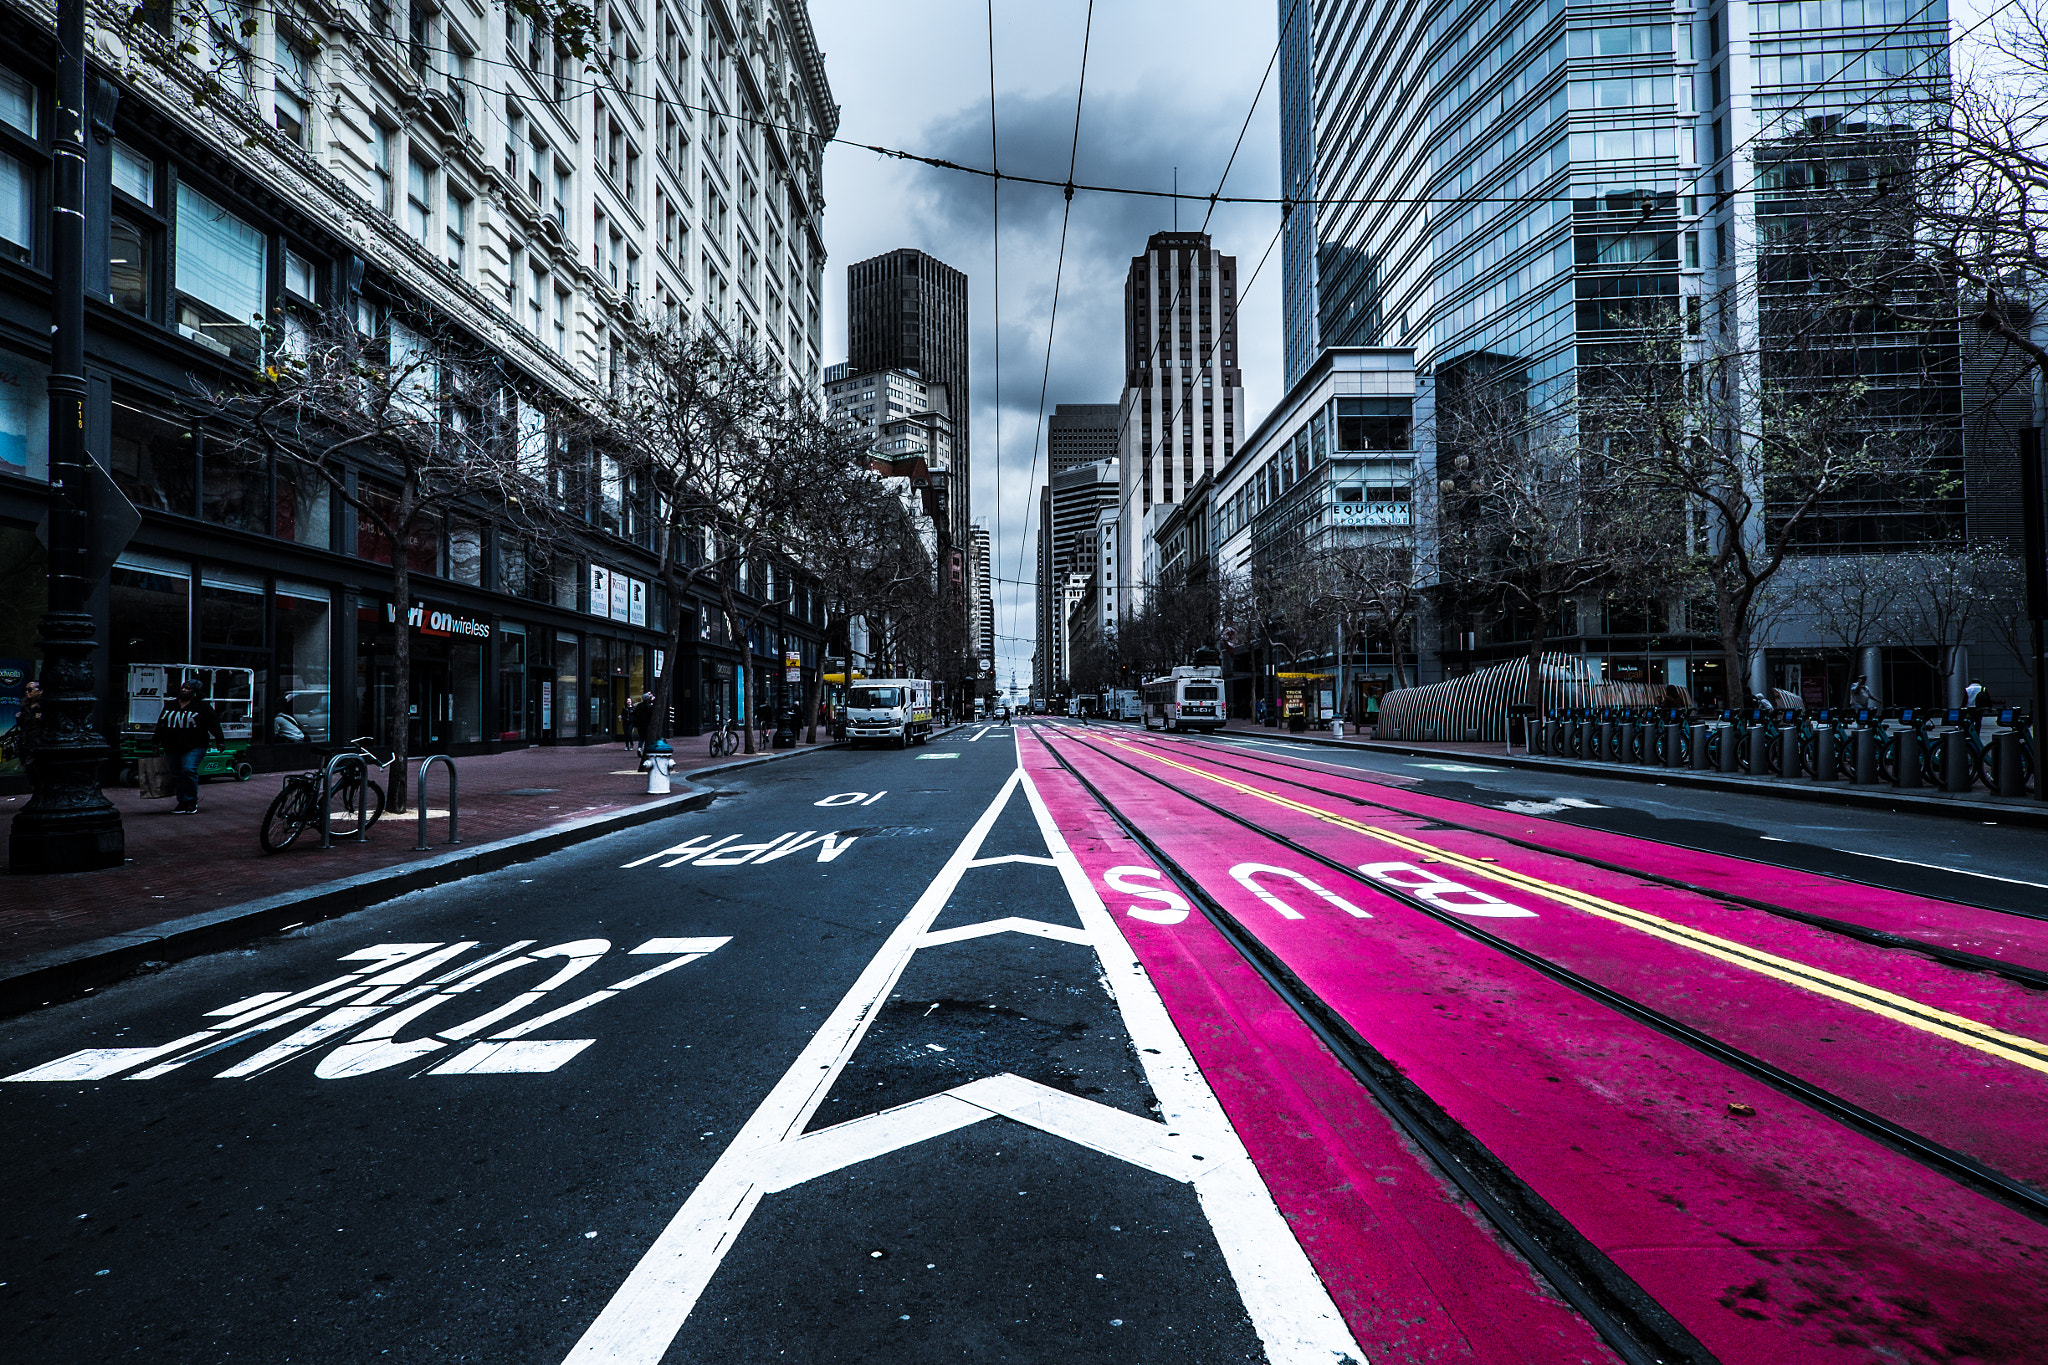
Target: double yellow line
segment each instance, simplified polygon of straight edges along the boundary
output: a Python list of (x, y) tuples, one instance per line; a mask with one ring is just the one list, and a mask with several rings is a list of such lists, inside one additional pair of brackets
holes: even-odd
[(1149, 748), (1111, 739), (1116, 747), (1227, 788), (1540, 897), (1824, 997), (2048, 1075), (2048, 1045), (1831, 972), (1483, 860), (1458, 853), (1382, 827), (1371, 825), (1171, 759)]

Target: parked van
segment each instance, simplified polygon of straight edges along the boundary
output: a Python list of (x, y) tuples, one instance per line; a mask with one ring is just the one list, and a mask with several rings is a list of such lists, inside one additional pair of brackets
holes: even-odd
[(933, 727), (932, 686), (928, 680), (900, 678), (867, 678), (854, 683), (848, 699), (846, 734), (853, 748), (869, 742), (886, 743), (902, 749), (913, 743), (923, 743), (929, 740)]

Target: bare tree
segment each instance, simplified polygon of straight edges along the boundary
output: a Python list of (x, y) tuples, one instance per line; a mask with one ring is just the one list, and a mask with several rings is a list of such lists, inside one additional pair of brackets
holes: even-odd
[[(787, 390), (781, 367), (753, 348), (732, 343), (717, 334), (674, 327), (649, 339), (635, 373), (601, 404), (589, 430), (652, 495), (659, 553), (657, 572), (670, 601), (666, 666), (656, 684), (656, 715), (665, 729), (672, 706), (687, 616), (682, 607), (693, 592), (716, 596), (751, 677), (751, 608), (744, 607), (735, 591), (744, 564), (757, 572), (771, 562), (788, 524), (791, 472), (770, 456), (788, 453), (792, 404), (799, 401)], [(745, 750), (755, 751), (750, 726)]]
[(1907, 648), (1942, 678), (1954, 672), (1957, 653), (1975, 623), (1988, 617), (1995, 630), (2000, 611), (2009, 611), (2020, 580), (2020, 564), (2011, 556), (1999, 550), (1975, 548), (1959, 541), (1893, 559), (1900, 578), (1893, 642)]
[[(916, 515), (904, 497), (913, 491), (869, 468), (855, 467), (808, 502), (797, 519), (792, 548), (798, 563), (818, 580), (829, 612), (847, 628), (855, 617), (882, 623), (929, 587), (936, 572), (920, 534)], [(814, 742), (823, 681), (822, 668), (810, 702), (810, 741)]]
[(1648, 500), (1623, 477), (1624, 452), (1586, 428), (1583, 412), (1570, 404), (1545, 405), (1533, 400), (1517, 374), (1456, 383), (1440, 400), (1436, 431), (1440, 464), (1437, 562), (1446, 607), (1500, 611), (1527, 627), (1525, 699), (1541, 709), (1544, 677), (1539, 660), (1553, 624), (1567, 607), (1590, 592), (1642, 582), (1661, 556), (1668, 528), (1657, 514), (1662, 500)]
[(208, 395), (228, 432), (217, 457), (277, 461), (280, 468), (314, 477), (347, 503), (357, 515), (359, 554), (390, 564), (395, 694), (388, 738), (395, 751), (390, 809), (404, 811), (411, 667), (412, 577), (439, 572), (442, 531), (451, 513), (488, 511), (510, 530), (543, 538), (555, 522), (548, 470), (520, 450), (518, 396), (491, 362), (459, 331), (430, 317), (394, 321), (373, 336), (360, 331), (353, 311), (335, 307), (302, 325), (294, 318), (275, 336), (277, 355), (251, 380)]
[(1616, 490), (1662, 548), (1649, 567), (1683, 597), (1710, 601), (1731, 693), (1744, 697), (1759, 628), (1779, 607), (1768, 590), (1791, 556), (1830, 549), (1868, 506), (1938, 506), (1945, 490), (1946, 433), (1917, 414), (1881, 411), (1866, 380), (1845, 370), (1837, 339), (1817, 328), (1764, 327), (1716, 334), (1712, 345), (1682, 336), (1674, 318), (1670, 327), (1614, 355), (1586, 377), (1579, 404), (1581, 439), (1601, 445)]

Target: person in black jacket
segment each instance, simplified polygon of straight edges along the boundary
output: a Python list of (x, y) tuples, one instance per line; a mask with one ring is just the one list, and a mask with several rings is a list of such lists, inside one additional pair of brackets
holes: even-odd
[(192, 814), (198, 811), (198, 768), (209, 743), (225, 744), (222, 727), (212, 708), (202, 699), (197, 684), (188, 682), (181, 685), (175, 699), (164, 708), (155, 728), (155, 740), (162, 752), (171, 759), (175, 774), (177, 802), (173, 814)]

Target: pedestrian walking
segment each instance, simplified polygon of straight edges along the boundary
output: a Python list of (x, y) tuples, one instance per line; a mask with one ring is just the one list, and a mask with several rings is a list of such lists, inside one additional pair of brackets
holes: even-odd
[(1965, 706), (1974, 709), (1978, 704), (1978, 699), (1984, 690), (1984, 685), (1977, 681), (1973, 680), (1965, 687)]
[(1878, 708), (1878, 699), (1868, 684), (1867, 675), (1859, 675), (1855, 679), (1850, 690), (1849, 700), (1851, 708), (1858, 710), (1867, 709), (1874, 710)]
[(626, 746), (629, 750), (637, 747), (643, 754), (651, 739), (651, 729), (655, 705), (654, 694), (650, 691), (643, 693), (641, 698), (628, 708), (626, 716)]
[(154, 738), (159, 748), (171, 761), (176, 783), (176, 803), (173, 814), (194, 814), (199, 810), (198, 770), (209, 743), (224, 744), (225, 738), (218, 717), (201, 695), (197, 683), (187, 682), (181, 685), (175, 698), (163, 710), (155, 727)]

